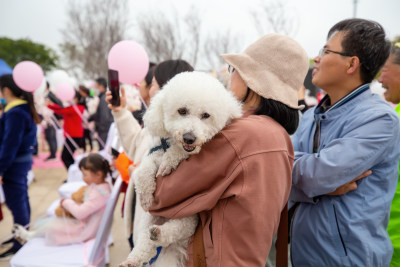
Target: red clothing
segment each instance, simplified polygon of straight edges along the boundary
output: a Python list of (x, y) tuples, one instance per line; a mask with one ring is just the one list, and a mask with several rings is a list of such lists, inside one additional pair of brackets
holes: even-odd
[[(221, 267), (228, 266), (241, 266), (264, 267), (273, 237), (277, 230), (280, 218), (280, 214), (288, 199), (291, 186), (291, 178), (294, 156), (294, 152), (290, 138), (284, 128), (268, 116), (251, 116), (235, 120), (218, 134), (211, 141), (204, 145), (200, 153), (196, 155), (191, 155), (189, 159), (181, 162), (177, 169), (168, 176), (158, 177), (154, 203), (150, 210), (152, 214), (172, 218), (180, 218), (199, 213), (203, 229), (204, 246), (207, 266)], [(188, 248), (189, 258), (186, 266), (194, 266), (190, 247)]]
[[(84, 110), (85, 109), (83, 105), (76, 105), (63, 108), (56, 104), (52, 104), (47, 106), (54, 111), (54, 113), (62, 115), (64, 119), (64, 123), (63, 127), (64, 131), (64, 136), (67, 137), (67, 133), (70, 137), (75, 138), (79, 138), (83, 137), (84, 130), (82, 124), (82, 117)], [(78, 109), (81, 114), (76, 113)]]

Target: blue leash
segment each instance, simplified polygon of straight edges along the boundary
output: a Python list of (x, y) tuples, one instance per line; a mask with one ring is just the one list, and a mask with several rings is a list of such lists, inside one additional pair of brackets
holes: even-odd
[(160, 246), (158, 247), (157, 248), (157, 252), (156, 256), (152, 258), (149, 262), (150, 265), (154, 263), (157, 259), (162, 249), (162, 247)]

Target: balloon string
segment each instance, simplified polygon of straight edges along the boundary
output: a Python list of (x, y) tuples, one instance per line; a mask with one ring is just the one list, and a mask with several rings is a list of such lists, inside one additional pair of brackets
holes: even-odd
[(139, 98), (142, 103), (147, 111), (148, 107), (146, 104), (146, 103), (140, 94), (139, 93)]
[[(83, 112), (82, 114), (77, 107), (77, 106), (72, 104), (72, 106), (75, 111), (85, 124), (88, 124), (89, 123), (87, 119), (83, 116)], [(105, 147), (105, 144), (103, 140), (98, 136), (96, 137), (98, 138), (96, 138), (103, 147)], [(93, 130), (89, 128), (89, 129), (91, 133), (95, 132)]]
[[(79, 147), (76, 143), (68, 133), (64, 131), (64, 133), (66, 136), (66, 137), (71, 143), (74, 147), (75, 149), (79, 149)], [(59, 124), (57, 119), (55, 117), (53, 113), (51, 116), (51, 118), (55, 124), (56, 124), (59, 129), (62, 129), (61, 125)], [(64, 144), (69, 152), (72, 156), (73, 154), (67, 143), (64, 143)]]

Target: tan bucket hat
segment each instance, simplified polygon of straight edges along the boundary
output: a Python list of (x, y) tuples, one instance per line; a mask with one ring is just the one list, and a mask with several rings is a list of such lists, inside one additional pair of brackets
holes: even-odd
[(276, 100), (294, 109), (301, 109), (305, 106), (298, 106), (298, 99), (297, 92), (303, 84), (305, 78), (309, 67), (309, 59), (307, 54), (303, 48), (294, 40), (287, 36), (279, 34), (267, 34), (252, 44), (243, 52), (239, 54), (222, 54), (222, 58), (238, 72), (248, 87), (264, 98)]

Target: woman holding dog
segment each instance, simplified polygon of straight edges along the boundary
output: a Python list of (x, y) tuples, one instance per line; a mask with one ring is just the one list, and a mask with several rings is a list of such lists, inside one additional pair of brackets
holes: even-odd
[[(115, 107), (110, 104), (108, 106), (111, 110), (116, 124), (123, 149), (130, 159), (134, 162), (135, 166), (139, 165), (142, 159), (149, 151), (149, 147), (152, 142), (151, 137), (146, 128), (142, 128), (141, 126), (131, 113), (125, 108), (126, 104), (125, 91), (123, 87), (121, 89), (121, 106)], [(167, 60), (158, 64), (154, 70), (154, 75), (152, 78), (146, 77), (146, 81), (150, 80), (152, 84), (148, 84), (150, 100), (154, 96), (157, 91), (161, 90), (164, 84), (165, 84), (178, 73), (195, 70), (190, 64), (183, 60)], [(139, 218), (143, 210), (138, 201), (136, 206), (134, 200), (135, 196), (133, 183), (129, 183), (126, 195), (124, 218), (126, 230), (131, 247), (133, 247), (133, 240), (136, 236), (136, 231), (133, 225), (137, 224)], [(112, 98), (111, 92), (106, 92), (106, 100), (109, 104)], [(132, 237), (132, 228), (134, 232)], [(133, 220), (136, 222), (132, 225)], [(134, 212), (134, 219), (132, 216)]]
[[(201, 152), (182, 162), (169, 176), (157, 178), (157, 186), (154, 203), (150, 210), (152, 214), (170, 218), (183, 218), (197, 213), (200, 215), (205, 259), (207, 266), (265, 266), (268, 253), (279, 224), (280, 215), (289, 197), (294, 153), (289, 135), (294, 133), (300, 120), (298, 111), (303, 106), (298, 106), (297, 91), (301, 88), (309, 66), (308, 56), (302, 47), (291, 38), (276, 34), (268, 34), (252, 44), (242, 54), (227, 54), (222, 56), (231, 67), (231, 91), (243, 104), (244, 117), (233, 121), (208, 143), (203, 146)], [(186, 266), (202, 266), (198, 254), (192, 250), (195, 245), (190, 245), (188, 249), (189, 258)], [(218, 101), (216, 98), (209, 101)]]

